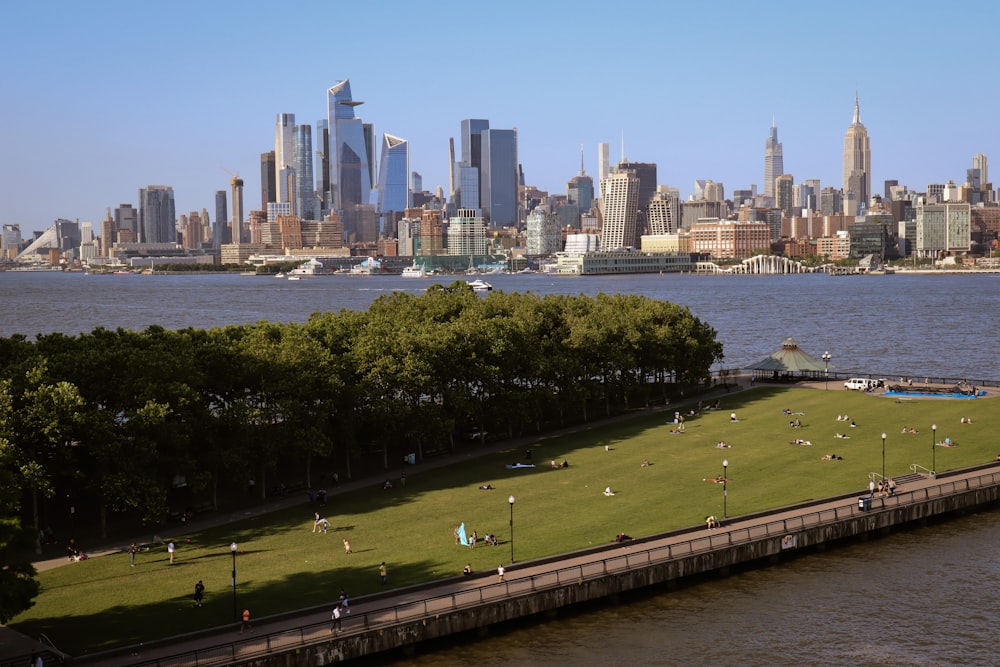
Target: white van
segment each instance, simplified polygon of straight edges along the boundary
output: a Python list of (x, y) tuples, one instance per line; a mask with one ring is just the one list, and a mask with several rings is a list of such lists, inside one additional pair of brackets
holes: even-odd
[(873, 390), (878, 387), (880, 383), (878, 380), (863, 378), (851, 378), (845, 382), (844, 385), (846, 389), (864, 391)]

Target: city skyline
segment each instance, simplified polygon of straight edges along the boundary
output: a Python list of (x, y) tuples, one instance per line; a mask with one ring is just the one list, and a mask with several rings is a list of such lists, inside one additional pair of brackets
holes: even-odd
[[(762, 143), (774, 118), (783, 147), (784, 169), (798, 183), (818, 178), (822, 186), (840, 187), (844, 132), (851, 123), (855, 90), (861, 95), (864, 122), (871, 139), (871, 192), (880, 194), (885, 178), (921, 191), (928, 183), (962, 182), (975, 154), (996, 155), (998, 141), (987, 119), (998, 91), (979, 82), (997, 58), (965, 20), (924, 2), (838, 5), (837, 11), (782, 2), (753, 7), (722, 1), (709, 41), (703, 31), (662, 30), (662, 25), (704, 24), (706, 17), (697, 7), (627, 4), (613, 15), (588, 2), (539, 7), (516, 2), (496, 16), (449, 1), (423, 7), (388, 1), (381, 10), (416, 34), (441, 34), (440, 43), (400, 41), (373, 50), (377, 30), (336, 30), (337, 58), (330, 58), (328, 39), (301, 39), (288, 49), (274, 50), (274, 5), (256, 2), (199, 4), (181, 1), (166, 9), (145, 3), (11, 7), (4, 14), (18, 28), (0, 48), (12, 66), (2, 75), (5, 160), (0, 172), (4, 202), (0, 222), (20, 225), (25, 235), (49, 227), (57, 217), (99, 223), (107, 208), (136, 202), (139, 189), (158, 183), (174, 189), (177, 211), (214, 210), (214, 192), (228, 189), (233, 172), (243, 178), (248, 203), (260, 196), (260, 155), (274, 149), (274, 118), (285, 112), (314, 127), (326, 115), (326, 90), (349, 78), (375, 133), (407, 138), (410, 169), (422, 174), (425, 190), (449, 189), (448, 141), (459, 140), (459, 123), (466, 118), (488, 118), (491, 127), (517, 128), (518, 156), (527, 183), (558, 195), (579, 171), (582, 143), (586, 173), (599, 176), (598, 143), (609, 142), (612, 164), (621, 158), (658, 164), (658, 183), (678, 188), (685, 200), (698, 179), (723, 183), (727, 194), (754, 185), (763, 193)], [(456, 58), (448, 35), (484, 19), (503, 45), (477, 57), (475, 43), (466, 57)], [(372, 25), (372, 15), (359, 6), (303, 2), (293, 12), (340, 25)], [(780, 35), (783, 69), (774, 70), (772, 52), (746, 39), (758, 33), (764, 45)], [(979, 10), (976, 25), (990, 24), (1000, 10), (990, 5)], [(930, 31), (926, 38), (886, 39), (899, 31)], [(609, 48), (616, 35), (628, 35), (628, 53)], [(910, 19), (931, 13), (936, 17), (928, 28)], [(743, 95), (743, 79), (755, 94)]]

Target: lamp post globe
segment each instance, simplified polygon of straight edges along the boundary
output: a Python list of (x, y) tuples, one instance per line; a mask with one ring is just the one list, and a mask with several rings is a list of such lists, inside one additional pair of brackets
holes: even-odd
[(509, 508), (510, 506), (510, 524), (509, 522), (510, 530), (511, 556), (511, 563), (515, 562), (514, 555), (514, 536), (513, 513), (513, 509), (515, 501), (515, 497), (511, 494), (508, 498)]

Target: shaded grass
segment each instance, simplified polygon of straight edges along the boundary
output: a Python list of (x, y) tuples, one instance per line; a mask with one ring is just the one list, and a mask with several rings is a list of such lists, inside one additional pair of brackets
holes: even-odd
[[(938, 441), (948, 436), (960, 446), (936, 449), (937, 469), (942, 471), (990, 461), (997, 455), (988, 436), (992, 401), (927, 399), (906, 403), (854, 392), (762, 387), (723, 398), (721, 408), (686, 420), (684, 435), (670, 434), (663, 412), (530, 444), (536, 469), (508, 470), (505, 464), (526, 460), (523, 449), (464, 459), (446, 468), (408, 476), (406, 486), (383, 490), (380, 485), (333, 497), (323, 511), (332, 524), (328, 534), (311, 533), (313, 506), (302, 506), (196, 533), (164, 535), (178, 544), (176, 563), (169, 566), (165, 546), (138, 555), (136, 568), (129, 567), (127, 554), (97, 558), (41, 573), (42, 592), (35, 607), (15, 619), (14, 628), (33, 636), (43, 632), (72, 655), (233, 623), (230, 542), (237, 542), (238, 609), (249, 606), (255, 617), (332, 602), (343, 588), (355, 596), (380, 590), (378, 564), (387, 562), (390, 589), (459, 574), (467, 562), (476, 570), (491, 570), (510, 560), (509, 495), (514, 495), (515, 558), (518, 562), (610, 542), (619, 531), (636, 537), (701, 523), (707, 513), (723, 516), (722, 486), (703, 479), (722, 474), (722, 459), (729, 459), (727, 512), (729, 517), (867, 488), (869, 472), (882, 472), (882, 432), (886, 432), (885, 465), (888, 476), (906, 474), (914, 463), (930, 468), (932, 456), (931, 423), (938, 423)], [(499, 547), (462, 548), (454, 545), (454, 528), (462, 522), (481, 536), (491, 531), (500, 537)], [(199, 578), (207, 587), (204, 607), (195, 608), (190, 597)], [(790, 428), (786, 408), (800, 414), (802, 428)], [(569, 460), (570, 468), (550, 469), (550, 459)], [(849, 414), (858, 427), (835, 421), (837, 414)], [(810, 439), (812, 447), (788, 444), (794, 438)], [(840, 462), (821, 461), (828, 452), (844, 457)], [(354, 553), (346, 556), (341, 539), (350, 539)], [(901, 435), (903, 426), (919, 429), (918, 435)], [(601, 492), (609, 484), (617, 495), (607, 499)], [(958, 423), (962, 415), (974, 418), (971, 426)], [(720, 439), (732, 445), (732, 449), (716, 449)], [(834, 439), (836, 431), (850, 435), (850, 439)], [(729, 422), (734, 410), (741, 421)], [(478, 489), (489, 482), (496, 490)]]

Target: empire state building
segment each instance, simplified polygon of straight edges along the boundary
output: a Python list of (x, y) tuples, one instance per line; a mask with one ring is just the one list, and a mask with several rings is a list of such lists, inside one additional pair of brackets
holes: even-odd
[(860, 204), (867, 206), (871, 193), (871, 168), (870, 145), (867, 130), (860, 120), (859, 100), (856, 94), (853, 120), (845, 135), (843, 158), (843, 184), (845, 211), (848, 215), (857, 215)]

